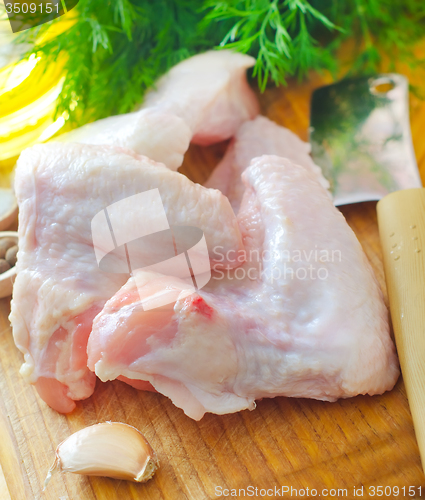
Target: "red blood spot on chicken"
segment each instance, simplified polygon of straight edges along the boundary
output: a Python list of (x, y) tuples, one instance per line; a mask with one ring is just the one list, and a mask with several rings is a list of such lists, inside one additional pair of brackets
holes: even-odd
[(199, 313), (208, 318), (209, 319), (211, 319), (213, 312), (213, 308), (210, 307), (201, 296), (197, 296), (192, 300), (191, 305), (194, 311)]

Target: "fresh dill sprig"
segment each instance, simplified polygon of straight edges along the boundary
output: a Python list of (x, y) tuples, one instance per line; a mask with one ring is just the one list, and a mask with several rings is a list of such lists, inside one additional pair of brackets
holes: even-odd
[(214, 21), (232, 25), (221, 42), (220, 47), (232, 48), (241, 52), (253, 54), (256, 58), (256, 62), (253, 73), (258, 79), (260, 89), (264, 90), (270, 77), (277, 84), (286, 82), (287, 75), (297, 74), (302, 77), (311, 69), (328, 68), (333, 66), (333, 60), (322, 49), (314, 38), (311, 29), (315, 24), (320, 23), (331, 31), (340, 31), (339, 27), (305, 0), (288, 0), (284, 2), (263, 0), (215, 2), (211, 0), (206, 3), (206, 7), (211, 9), (206, 16), (204, 23)]
[(257, 59), (254, 73), (258, 78), (260, 89), (264, 90), (270, 78), (277, 84), (285, 82), (287, 76), (296, 75), (302, 79), (310, 70), (326, 69), (334, 72), (337, 68), (336, 51), (347, 38), (355, 38), (357, 50), (352, 60), (351, 73), (377, 71), (383, 53), (387, 52), (393, 61), (397, 57), (414, 62), (412, 55), (412, 47), (425, 33), (425, 2), (421, 0), (273, 0), (227, 0), (221, 1), (207, 0), (206, 7), (208, 11), (204, 22), (222, 22), (226, 27), (226, 34), (219, 45), (253, 55)]
[(144, 93), (158, 77), (179, 61), (204, 50), (228, 48), (253, 55), (256, 60), (253, 72), (262, 91), (269, 82), (284, 84), (289, 76), (303, 77), (312, 69), (337, 70), (336, 51), (347, 38), (355, 38), (357, 51), (351, 65), (352, 73), (375, 71), (378, 67), (382, 53), (388, 52), (391, 60), (399, 59), (414, 61), (412, 56), (413, 44), (425, 34), (425, 1), (419, 0), (171, 0), (79, 0), (75, 22), (68, 30), (45, 42), (42, 36), (49, 27), (49, 23), (22, 33), (18, 40), (33, 43), (31, 51), (43, 55), (48, 64), (55, 62), (61, 53), (66, 55), (65, 80), (58, 102), (57, 114), (67, 111), (71, 119), (78, 125), (100, 118), (133, 110), (141, 101)]

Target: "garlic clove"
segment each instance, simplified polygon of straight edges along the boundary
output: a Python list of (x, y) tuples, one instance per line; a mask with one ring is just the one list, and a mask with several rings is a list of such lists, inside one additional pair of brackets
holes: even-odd
[(116, 422), (106, 422), (87, 427), (73, 434), (57, 446), (55, 460), (48, 472), (44, 485), (43, 491), (56, 470), (80, 474), (107, 477), (142, 482), (149, 480), (154, 474), (159, 465), (155, 452), (142, 434), (135, 428), (127, 424)]

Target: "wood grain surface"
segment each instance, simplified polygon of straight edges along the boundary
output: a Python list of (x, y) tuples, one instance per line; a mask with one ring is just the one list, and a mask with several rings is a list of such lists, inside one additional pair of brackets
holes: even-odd
[[(23, 358), (14, 345), (8, 320), (9, 300), (4, 298), (0, 303), (0, 461), (5, 481), (0, 480), (0, 498), (7, 500), (71, 500), (184, 499), (199, 500), (219, 498), (216, 494), (228, 489), (246, 489), (233, 494), (232, 498), (247, 498), (250, 487), (257, 488), (257, 498), (279, 498), (278, 495), (261, 496), (261, 491), (285, 487), (297, 489), (298, 496), (312, 497), (311, 489), (316, 489), (321, 498), (356, 498), (352, 488), (363, 488), (362, 499), (379, 496), (378, 486), (384, 487), (382, 498), (411, 498), (425, 496), (425, 483), (402, 378), (392, 391), (376, 397), (362, 396), (333, 403), (279, 397), (258, 402), (256, 410), (221, 416), (208, 414), (199, 422), (192, 421), (162, 395), (138, 391), (120, 382), (102, 383), (98, 381), (94, 395), (86, 401), (79, 402), (76, 411), (65, 417), (45, 406), (32, 386), (26, 384), (18, 373)], [(152, 480), (143, 485), (104, 478), (90, 478), (70, 474), (54, 476), (44, 494), (42, 485), (57, 444), (72, 433), (88, 425), (107, 420), (122, 421), (141, 429), (158, 454), (162, 466)], [(329, 81), (328, 77), (313, 76), (306, 84), (291, 83), (287, 88), (271, 89), (261, 96), (262, 112), (307, 139), (309, 97), (313, 88)], [(364, 247), (385, 294), (385, 283), (377, 228), (375, 202), (343, 207), (342, 211)], [(202, 182), (223, 154), (226, 144), (210, 148), (191, 147), (182, 170), (193, 179)], [(411, 124), (417, 158), (422, 174), (425, 174), (425, 102), (412, 95), (411, 102)], [(425, 91), (423, 74), (419, 74), (417, 81)], [(325, 493), (323, 489), (345, 490)], [(291, 498), (290, 491), (282, 497)]]

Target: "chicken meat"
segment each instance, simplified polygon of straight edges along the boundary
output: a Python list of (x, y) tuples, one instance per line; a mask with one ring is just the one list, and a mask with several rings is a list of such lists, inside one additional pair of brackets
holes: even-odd
[(140, 154), (165, 165), (172, 170), (177, 170), (182, 164), (184, 155), (188, 148), (191, 140), (192, 134), (190, 129), (183, 119), (172, 114), (163, 112), (155, 108), (147, 108), (136, 112), (105, 118), (73, 130), (54, 139), (55, 142), (60, 142), (116, 146)]
[(146, 95), (144, 107), (157, 107), (162, 110), (179, 116), (187, 123), (193, 134), (192, 142), (202, 145), (207, 145), (233, 137), (243, 122), (254, 118), (259, 112), (259, 106), (257, 98), (248, 84), (246, 77), (246, 70), (255, 64), (255, 59), (250, 56), (228, 50), (212, 51), (194, 56), (176, 65), (157, 82), (156, 89)]
[[(192, 182), (186, 177), (144, 157), (104, 146), (50, 143), (25, 150), (19, 158), (15, 178), (15, 189), (19, 207), (19, 247), (16, 278), (10, 315), (15, 343), (25, 356), (21, 372), (27, 380), (35, 385), (42, 398), (53, 408), (65, 414), (75, 407), (74, 400), (87, 398), (94, 390), (95, 376), (87, 367), (86, 345), (94, 317), (100, 312), (104, 305), (128, 280), (130, 269), (119, 265), (127, 262), (122, 246), (136, 238), (140, 221), (152, 232), (160, 236), (168, 234), (162, 225), (155, 226), (165, 218), (171, 227), (195, 227), (202, 231), (210, 253), (206, 259), (218, 263), (222, 257), (212, 249), (217, 245), (238, 253), (243, 247), (235, 215), (227, 199), (218, 190), (210, 190)], [(148, 193), (159, 193), (163, 207), (139, 205), (142, 194), (151, 203), (156, 200)], [(142, 245), (138, 267), (153, 264)], [(96, 230), (106, 243), (94, 244), (94, 219), (98, 222)], [(107, 246), (113, 232), (117, 255)], [(100, 261), (98, 256), (107, 258), (110, 252), (112, 259)], [(122, 230), (124, 226), (126, 232), (122, 243)], [(104, 212), (109, 214), (109, 223)]]
[(194, 56), (176, 65), (158, 81), (154, 89), (146, 96), (143, 108), (137, 112), (109, 117), (89, 124), (58, 137), (54, 141), (116, 146), (128, 149), (162, 163), (172, 170), (176, 170), (182, 163), (184, 155), (191, 141), (200, 144), (212, 144), (232, 137), (244, 121), (254, 118), (260, 112), (256, 96), (246, 81), (246, 70), (255, 64), (253, 57), (225, 50), (208, 52)]
[[(240, 260), (241, 266), (235, 269), (216, 269), (208, 285), (194, 293), (188, 293), (187, 284), (176, 277), (138, 270), (106, 304), (94, 320), (88, 343), (88, 365), (103, 382), (121, 377), (131, 381), (147, 381), (158, 391), (168, 397), (191, 418), (200, 419), (207, 412), (225, 414), (255, 407), (255, 399), (279, 396), (304, 397), (330, 401), (360, 394), (380, 394), (393, 387), (400, 373), (394, 346), (389, 334), (388, 313), (377, 281), (358, 240), (332, 201), (313, 169), (276, 156), (263, 156), (254, 160), (242, 175), (245, 190), (238, 217), (245, 250), (229, 253), (216, 247), (223, 261)], [(172, 290), (177, 299), (174, 303), (154, 308), (151, 303)]]
[(205, 184), (206, 187), (218, 189), (227, 196), (236, 213), (239, 209), (245, 189), (244, 185), (241, 181), (241, 175), (248, 166), (253, 158), (265, 155), (274, 155), (287, 158), (297, 164), (305, 166), (315, 173), (320, 183), (328, 190), (329, 182), (323, 177), (321, 169), (313, 161), (310, 155), (311, 148), (310, 144), (303, 141), (295, 134), (288, 129), (277, 124), (264, 116), (259, 116), (242, 124), (229, 146), (223, 159), (217, 166)]

